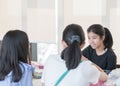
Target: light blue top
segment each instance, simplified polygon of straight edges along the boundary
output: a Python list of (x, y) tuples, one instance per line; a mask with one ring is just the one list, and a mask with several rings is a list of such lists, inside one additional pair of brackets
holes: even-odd
[(31, 65), (21, 62), (19, 63), (21, 63), (20, 66), (22, 70), (23, 74), (21, 80), (18, 82), (11, 82), (12, 76), (12, 72), (11, 72), (7, 75), (3, 81), (0, 81), (0, 86), (33, 86), (32, 82), (32, 78), (33, 68)]
[(116, 82), (116, 86), (120, 86), (120, 78), (118, 78)]

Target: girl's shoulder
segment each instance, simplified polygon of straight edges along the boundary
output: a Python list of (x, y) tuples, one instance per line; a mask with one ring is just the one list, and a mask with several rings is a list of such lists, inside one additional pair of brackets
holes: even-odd
[(32, 70), (33, 70), (33, 69), (32, 65), (26, 63), (20, 62), (19, 66), (21, 67), (22, 71), (25, 70), (25, 71)]
[(88, 46), (83, 50), (85, 50), (93, 51), (94, 50), (90, 45)]
[[(19, 65), (22, 71), (22, 72), (31, 71), (33, 72), (34, 68), (32, 67), (33, 66), (26, 63), (20, 62)], [(12, 77), (12, 71), (6, 76), (7, 77)]]
[(90, 67), (92, 64), (92, 62), (86, 58), (87, 57), (82, 56), (80, 66), (83, 67)]
[(113, 49), (107, 49), (106, 55), (108, 55), (112, 57), (116, 57), (116, 55)]
[(61, 56), (57, 54), (55, 54), (48, 56), (48, 57), (46, 61), (46, 63), (53, 62), (63, 62), (63, 59), (61, 59)]

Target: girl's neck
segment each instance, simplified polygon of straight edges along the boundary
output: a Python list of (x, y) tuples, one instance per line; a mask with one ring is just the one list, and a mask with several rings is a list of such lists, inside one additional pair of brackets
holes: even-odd
[(108, 50), (103, 48), (105, 48), (104, 45), (96, 49), (97, 56), (98, 55), (102, 55)]

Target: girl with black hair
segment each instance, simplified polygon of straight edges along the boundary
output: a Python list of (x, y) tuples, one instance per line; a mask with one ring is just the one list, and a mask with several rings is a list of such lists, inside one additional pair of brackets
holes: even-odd
[(93, 62), (94, 63), (100, 67), (108, 73), (112, 70), (116, 68), (116, 56), (113, 50), (112, 49), (113, 43), (113, 39), (111, 34), (109, 30), (101, 25), (99, 24), (94, 24), (90, 26), (87, 30), (88, 36), (88, 40), (90, 45), (86, 48), (83, 50), (83, 55)]
[(45, 64), (43, 72), (42, 79), (43, 86), (45, 85), (46, 86), (89, 86), (91, 82), (92, 83), (97, 83), (99, 79), (103, 81), (105, 81), (107, 80), (107, 76), (105, 72), (102, 69), (95, 65), (90, 61), (85, 58), (82, 54), (81, 50), (83, 47), (85, 43), (85, 38), (83, 30), (81, 26), (76, 24), (71, 24), (67, 26), (63, 32), (62, 44), (64, 48), (64, 49), (61, 54), (61, 56), (57, 55), (53, 55), (49, 57)]
[(7, 32), (3, 38), (1, 47), (0, 56), (0, 86), (33, 86), (32, 83), (32, 73), (33, 69), (31, 65), (30, 64), (29, 47), (29, 42), (27, 34), (25, 32), (18, 30), (11, 30)]

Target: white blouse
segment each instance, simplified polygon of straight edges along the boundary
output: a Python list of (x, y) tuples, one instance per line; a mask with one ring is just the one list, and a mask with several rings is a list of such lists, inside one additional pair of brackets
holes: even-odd
[[(92, 64), (90, 61), (83, 61), (83, 63), (82, 61), (76, 69), (74, 69), (70, 70), (70, 71), (59, 84), (59, 86), (89, 86), (90, 83), (94, 83), (94, 84), (98, 82), (100, 74), (99, 70), (93, 65)], [(44, 68), (42, 77), (41, 81), (46, 84), (44, 85), (47, 86), (54, 86), (54, 85), (57, 81), (60, 76), (67, 70), (65, 63), (65, 61), (61, 59), (62, 58), (58, 55), (53, 55), (49, 57), (46, 63)]]

